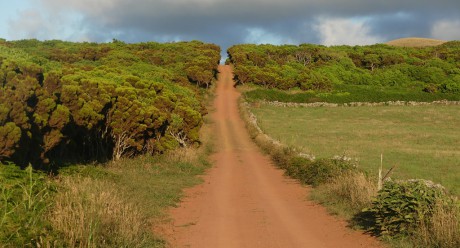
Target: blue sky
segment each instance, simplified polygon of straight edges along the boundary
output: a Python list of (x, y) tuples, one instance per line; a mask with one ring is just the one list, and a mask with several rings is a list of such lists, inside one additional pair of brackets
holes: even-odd
[(284, 44), (314, 43), (328, 45), (338, 45), (343, 44), (354, 45), (373, 44), (403, 37), (424, 37), (451, 40), (460, 40), (460, 0), (384, 0), (206, 0), (14, 0), (8, 1), (2, 0), (0, 4), (0, 37), (10, 40), (36, 38), (41, 40), (54, 39), (103, 42), (110, 41), (114, 38), (128, 42), (155, 41), (201, 40), (218, 44), (225, 48), (233, 44), (244, 43), (261, 43)]

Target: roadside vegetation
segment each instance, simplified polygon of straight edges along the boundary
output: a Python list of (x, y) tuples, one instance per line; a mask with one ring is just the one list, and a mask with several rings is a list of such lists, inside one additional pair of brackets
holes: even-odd
[(197, 176), (210, 166), (206, 159), (210, 149), (203, 147), (199, 149), (194, 148), (180, 149), (155, 156), (144, 155), (131, 159), (124, 159), (99, 165), (74, 165), (60, 169), (58, 176), (52, 177), (28, 167), (25, 171), (14, 165), (0, 164), (1, 209), (0, 240), (2, 247), (168, 247), (160, 227), (168, 225), (167, 208), (175, 206), (179, 203), (184, 188), (193, 186), (201, 181)]
[(0, 247), (167, 247), (159, 227), (168, 222), (166, 209), (179, 203), (183, 189), (201, 182), (197, 176), (210, 166), (206, 160), (210, 150), (209, 142), (199, 136), (204, 126), (207, 100), (210, 96), (207, 90), (215, 79), (221, 51), (218, 46), (197, 41), (160, 44), (155, 42), (128, 44), (115, 40), (110, 43), (73, 43), (54, 40), (41, 42), (36, 40), (0, 41)]
[[(236, 45), (229, 49), (229, 63), (233, 64), (237, 85), (243, 85), (244, 99), (241, 103), (241, 111), (252, 137), (272, 158), (276, 165), (285, 170), (287, 175), (313, 187), (312, 198), (323, 204), (332, 212), (347, 218), (352, 226), (362, 229), (385, 240), (394, 247), (460, 247), (460, 203), (458, 199), (458, 166), (457, 141), (458, 105), (447, 106), (427, 105), (427, 101), (458, 101), (460, 96), (460, 72), (459, 41), (451, 41), (438, 46), (418, 48), (393, 47), (388, 45), (327, 47), (307, 44), (298, 46), (248, 45)], [(295, 103), (316, 103), (319, 107), (296, 107)], [(384, 168), (379, 178), (378, 173), (382, 152)], [(392, 173), (386, 174), (392, 165), (397, 165)]]

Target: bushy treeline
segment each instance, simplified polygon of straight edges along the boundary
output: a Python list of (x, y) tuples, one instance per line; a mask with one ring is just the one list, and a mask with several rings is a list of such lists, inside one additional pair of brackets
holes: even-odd
[(208, 86), (214, 79), (220, 58), (220, 48), (213, 44), (206, 44), (198, 41), (161, 44), (152, 42), (133, 44), (127, 44), (116, 40), (105, 44), (26, 40), (7, 42), (0, 39), (0, 161), (11, 161), (23, 165), (30, 163), (36, 165), (69, 161), (100, 160), (130, 156), (142, 153), (157, 153), (179, 146), (199, 142), (198, 133), (202, 123), (202, 117), (206, 112), (201, 100), (203, 88)]
[(250, 44), (236, 45), (228, 49), (229, 60), (234, 66), (235, 77), (238, 83), (243, 84), (249, 82), (269, 88), (275, 88), (283, 90), (294, 88), (299, 88), (303, 90), (322, 91), (331, 91), (338, 85), (364, 85), (407, 88), (432, 93), (436, 92), (449, 93), (460, 93), (460, 41), (452, 41), (436, 47), (416, 48), (408, 48), (394, 47), (382, 44), (367, 46), (339, 46), (327, 47), (319, 45), (303, 44), (299, 46), (289, 45), (276, 46), (272, 45), (254, 45)]

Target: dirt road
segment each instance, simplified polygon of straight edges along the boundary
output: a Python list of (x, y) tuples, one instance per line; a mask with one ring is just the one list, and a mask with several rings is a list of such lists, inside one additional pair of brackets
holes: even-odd
[(220, 248), (252, 248), (261, 247), (265, 248), (276, 247), (285, 248), (310, 247), (314, 248), (327, 247), (378, 247), (379, 243), (375, 239), (346, 228), (346, 224), (327, 214), (324, 208), (307, 200), (308, 189), (283, 176), (283, 172), (275, 168), (268, 157), (264, 156), (252, 142), (238, 113), (237, 102), (239, 94), (233, 86), (232, 73), (230, 66), (219, 66), (220, 76), (217, 85), (217, 96), (214, 104), (216, 111), (212, 114), (215, 125), (214, 136), (218, 151), (213, 157), (214, 166), (204, 178), (204, 183), (187, 191), (187, 196), (178, 208), (172, 210), (174, 230), (170, 241), (175, 247)]

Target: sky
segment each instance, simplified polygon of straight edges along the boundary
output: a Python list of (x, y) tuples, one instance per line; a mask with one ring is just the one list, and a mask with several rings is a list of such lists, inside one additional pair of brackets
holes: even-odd
[(150, 41), (167, 42), (187, 40), (200, 40), (220, 45), (224, 50), (234, 44), (246, 43), (267, 44), (290, 44), (311, 43), (327, 45), (362, 45), (379, 43), (402, 37), (422, 37), (449, 40), (460, 40), (460, 0), (293, 0), (66, 0), (0, 0), (0, 38), (11, 40), (35, 38), (41, 40), (56, 39), (74, 41), (107, 42), (116, 39), (128, 42), (137, 42)]

